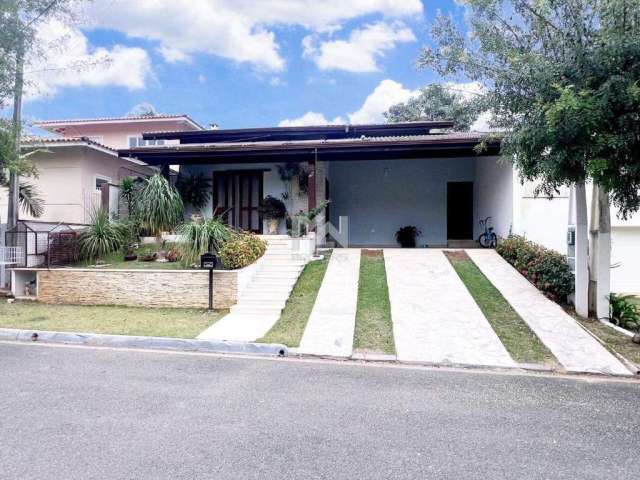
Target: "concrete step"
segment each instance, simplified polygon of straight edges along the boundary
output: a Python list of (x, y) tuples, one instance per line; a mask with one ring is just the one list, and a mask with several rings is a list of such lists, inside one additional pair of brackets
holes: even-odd
[(246, 301), (263, 301), (267, 303), (271, 302), (271, 301), (275, 302), (286, 301), (288, 298), (288, 292), (285, 291), (275, 292), (256, 291), (252, 290), (244, 293), (239, 297), (238, 303), (242, 303)]
[[(261, 280), (260, 281), (264, 280), (277, 282), (279, 280), (285, 281), (286, 280), (291, 280), (295, 281), (299, 276), (299, 272), (295, 271), (284, 271), (280, 272), (277, 272), (277, 274), (269, 273), (257, 273), (254, 277), (255, 281)], [(251, 288), (250, 284), (247, 288)]]
[(301, 268), (305, 266), (305, 262), (301, 260), (294, 260), (290, 258), (284, 257), (286, 258), (270, 257), (265, 257), (262, 262), (262, 266), (280, 266), (287, 265)]
[(242, 298), (245, 294), (250, 295), (254, 293), (274, 295), (289, 295), (293, 288), (294, 282), (289, 283), (291, 284), (271, 285), (267, 283), (252, 284), (250, 289), (244, 291), (241, 295)]

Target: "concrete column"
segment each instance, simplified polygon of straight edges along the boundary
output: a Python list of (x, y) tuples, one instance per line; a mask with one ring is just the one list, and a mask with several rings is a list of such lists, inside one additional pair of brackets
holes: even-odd
[[(316, 161), (315, 180), (316, 206), (326, 199), (326, 170), (327, 166), (325, 161)], [(317, 245), (324, 246), (326, 242), (326, 235), (327, 231), (326, 220), (327, 222), (326, 213), (326, 209), (323, 209), (316, 218), (316, 233), (317, 231), (316, 241)]]
[(590, 291), (589, 295), (590, 311), (600, 319), (607, 318), (609, 313), (610, 277), (611, 255), (610, 214), (609, 196), (607, 192), (595, 185), (592, 190), (590, 241)]
[(575, 234), (575, 297), (574, 301), (576, 312), (581, 317), (588, 318), (589, 306), (588, 294), (589, 289), (588, 248), (589, 241), (587, 207), (585, 185), (583, 181), (574, 186), (575, 216), (575, 223), (576, 227)]

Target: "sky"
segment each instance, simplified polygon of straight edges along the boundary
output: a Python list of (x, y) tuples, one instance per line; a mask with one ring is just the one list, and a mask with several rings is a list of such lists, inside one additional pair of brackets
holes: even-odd
[(29, 85), (24, 106), (24, 116), (27, 121), (50, 119), (85, 118), (127, 115), (136, 105), (148, 103), (164, 114), (186, 113), (204, 126), (215, 123), (221, 128), (262, 127), (280, 125), (383, 122), (382, 113), (394, 104), (405, 101), (422, 85), (442, 80), (433, 71), (418, 71), (415, 62), (422, 46), (429, 43), (427, 28), (439, 9), (462, 19), (462, 9), (452, 0), (95, 0), (86, 4), (72, 25), (50, 19), (39, 26), (39, 38), (49, 53), (47, 59), (31, 59), (26, 69)]

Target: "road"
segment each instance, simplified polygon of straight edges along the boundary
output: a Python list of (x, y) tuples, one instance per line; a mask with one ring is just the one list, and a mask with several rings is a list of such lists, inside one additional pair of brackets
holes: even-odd
[(515, 479), (623, 479), (640, 477), (640, 383), (417, 368), (377, 367), (340, 363), (279, 360), (0, 343), (0, 478), (15, 479)]

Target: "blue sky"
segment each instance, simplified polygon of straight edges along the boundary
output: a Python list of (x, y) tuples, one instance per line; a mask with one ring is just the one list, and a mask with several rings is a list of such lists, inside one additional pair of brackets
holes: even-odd
[[(205, 125), (214, 122), (225, 128), (337, 122), (363, 123), (381, 120), (381, 114), (390, 104), (406, 100), (420, 86), (440, 79), (431, 71), (416, 71), (415, 62), (422, 45), (429, 42), (426, 29), (438, 9), (461, 17), (463, 10), (452, 0), (261, 0), (135, 0), (97, 0), (81, 14), (82, 21), (69, 27), (54, 21), (42, 26), (42, 39), (46, 44), (60, 45), (60, 37), (69, 44), (51, 54), (44, 65), (40, 59), (31, 66), (33, 85), (24, 106), (25, 119), (82, 118), (124, 115), (136, 105), (147, 101), (161, 113), (186, 113)], [(76, 64), (87, 65), (82, 69), (50, 70)]]

